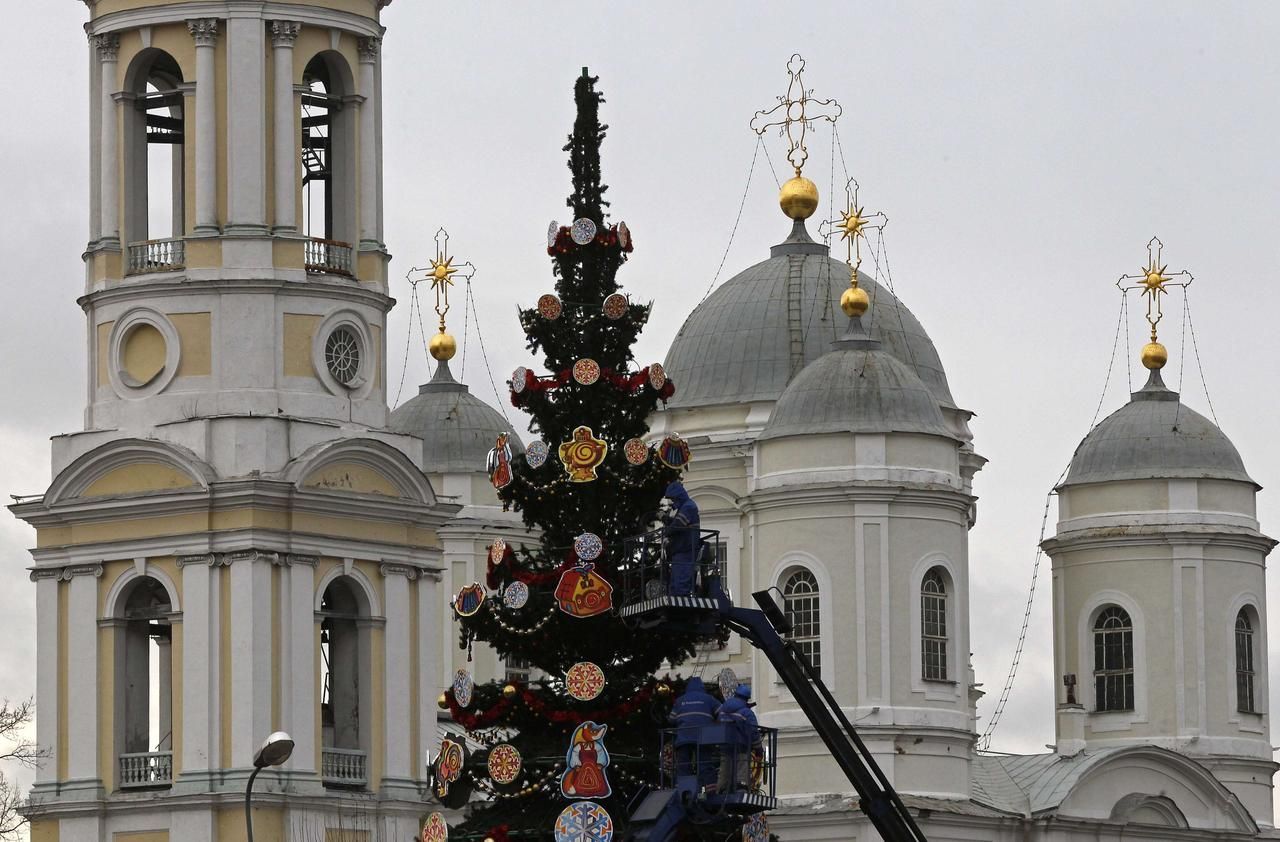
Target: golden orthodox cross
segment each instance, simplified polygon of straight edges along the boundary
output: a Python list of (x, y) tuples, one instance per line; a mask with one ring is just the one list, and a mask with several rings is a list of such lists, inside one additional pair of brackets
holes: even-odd
[(435, 311), (439, 318), (439, 329), (443, 333), (445, 329), (445, 317), (450, 308), (449, 295), (449, 287), (454, 285), (453, 277), (457, 275), (468, 281), (474, 276), (475, 268), (469, 261), (459, 264), (453, 264), (454, 258), (449, 254), (448, 245), (449, 236), (443, 227), (436, 232), (436, 256), (425, 269), (417, 267), (411, 268), (406, 277), (416, 290), (417, 283), (429, 280), (435, 295)]
[(819, 229), (825, 238), (838, 231), (846, 244), (847, 252), (846, 263), (851, 267), (851, 279), (853, 286), (857, 286), (857, 272), (862, 261), (860, 249), (861, 242), (866, 240), (868, 230), (882, 230), (887, 223), (887, 216), (881, 212), (868, 212), (858, 202), (859, 185), (855, 179), (849, 179), (846, 185), (846, 209), (841, 212), (841, 220), (826, 220)]
[(779, 134), (787, 137), (789, 145), (787, 157), (798, 178), (809, 154), (805, 142), (809, 123), (825, 119), (833, 124), (842, 112), (842, 107), (833, 99), (822, 100), (812, 97), (812, 89), (806, 90), (803, 85), (802, 74), (806, 61), (798, 54), (794, 54), (788, 62), (787, 67), (790, 78), (789, 86), (785, 95), (777, 97), (778, 103), (770, 109), (756, 112), (750, 123), (751, 129), (761, 136), (770, 128), (779, 127)]
[(1188, 271), (1182, 270), (1171, 274), (1167, 273), (1167, 266), (1161, 262), (1162, 242), (1154, 236), (1147, 245), (1148, 255), (1148, 265), (1138, 274), (1123, 274), (1117, 281), (1117, 287), (1126, 293), (1132, 290), (1140, 290), (1142, 295), (1147, 298), (1147, 319), (1151, 328), (1151, 342), (1157, 342), (1157, 326), (1162, 318), (1162, 298), (1167, 292), (1167, 286), (1177, 286), (1185, 288), (1192, 283), (1193, 277)]

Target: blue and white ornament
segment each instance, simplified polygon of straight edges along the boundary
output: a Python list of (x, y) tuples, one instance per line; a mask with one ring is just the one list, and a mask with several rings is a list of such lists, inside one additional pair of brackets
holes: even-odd
[(580, 560), (584, 561), (592, 561), (599, 557), (603, 548), (602, 540), (594, 533), (587, 532), (576, 537), (574, 543), (574, 550)]
[(531, 441), (526, 449), (525, 456), (527, 464), (532, 468), (540, 468), (546, 461), (549, 455), (549, 446), (544, 442), (540, 440)]
[(524, 582), (514, 581), (508, 584), (503, 594), (503, 602), (505, 606), (511, 609), (518, 609), (527, 604), (529, 597), (529, 588)]
[(595, 239), (597, 232), (597, 226), (595, 222), (588, 218), (581, 218), (574, 221), (570, 232), (572, 240), (579, 245), (585, 245), (591, 242)]

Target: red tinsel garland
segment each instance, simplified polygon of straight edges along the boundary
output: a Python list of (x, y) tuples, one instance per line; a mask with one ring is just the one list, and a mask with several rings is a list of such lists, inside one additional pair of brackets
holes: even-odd
[[(569, 383), (572, 377), (571, 369), (564, 369), (553, 376), (539, 377), (526, 368), (523, 389), (518, 392), (512, 389), (511, 394), (512, 405), (518, 408), (522, 408), (528, 397), (533, 394), (546, 392), (563, 387)], [(620, 391), (631, 393), (635, 393), (650, 384), (650, 370), (646, 368), (630, 374), (617, 372), (609, 368), (601, 368), (600, 380), (608, 383)], [(659, 397), (664, 401), (668, 400), (675, 392), (674, 382), (668, 378), (663, 386), (657, 390)]]

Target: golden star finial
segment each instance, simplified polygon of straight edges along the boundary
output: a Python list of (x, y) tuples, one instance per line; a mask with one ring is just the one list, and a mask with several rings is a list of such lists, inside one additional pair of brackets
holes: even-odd
[(446, 283), (449, 286), (455, 285), (451, 276), (458, 272), (458, 268), (452, 265), (452, 256), (446, 256), (441, 260), (432, 260), (430, 276), (432, 280), (433, 289), (440, 291)]
[(841, 240), (848, 240), (863, 236), (863, 228), (868, 224), (868, 219), (863, 216), (864, 207), (851, 207), (847, 210), (841, 212), (842, 218), (837, 226), (842, 233)]

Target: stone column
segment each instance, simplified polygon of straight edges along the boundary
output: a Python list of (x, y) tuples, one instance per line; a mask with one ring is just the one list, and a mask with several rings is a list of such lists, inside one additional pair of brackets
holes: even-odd
[(418, 691), (419, 742), (413, 772), (414, 777), (420, 781), (427, 777), (426, 767), (428, 756), (439, 746), (437, 707), (437, 696), (441, 692), (439, 643), (437, 639), (439, 614), (450, 612), (438, 610), (440, 572), (426, 572), (418, 579), (418, 630), (419, 672), (417, 677)]
[(115, 97), (117, 83), (119, 42), (118, 35), (112, 33), (93, 37), (101, 72), (100, 111), (100, 168), (101, 182), (100, 195), (101, 209), (100, 232), (101, 242), (104, 246), (119, 248), (119, 191), (120, 169), (118, 136), (119, 132), (119, 122)]
[(173, 685), (172, 664), (172, 640), (166, 637), (156, 637), (158, 653), (158, 742), (153, 750), (160, 751), (172, 751), (174, 747), (172, 721), (172, 689)]
[(95, 788), (100, 787), (98, 757), (100, 707), (107, 707), (105, 721), (112, 722), (114, 715), (113, 697), (100, 697), (98, 667), (98, 580), (103, 574), (103, 566), (94, 564), (67, 568), (62, 575), (70, 579), (67, 607), (67, 732), (64, 736), (67, 746), (67, 782), (74, 788)]
[(60, 736), (58, 728), (59, 692), (58, 659), (59, 643), (58, 638), (60, 625), (58, 592), (60, 569), (33, 571), (32, 578), (36, 583), (37, 654), (36, 665), (37, 676), (36, 693), (36, 743), (49, 754), (38, 766), (36, 774), (36, 786), (39, 790), (42, 784), (51, 784), (57, 780), (57, 759)]
[(411, 744), (404, 736), (410, 732), (412, 661), (411, 653), (410, 580), (417, 578), (417, 570), (411, 566), (396, 564), (383, 564), (380, 569), (383, 576), (385, 625), (384, 686), (384, 791), (399, 786), (413, 787), (410, 768)]
[(178, 558), (182, 581), (183, 624), (182, 697), (183, 741), (180, 760), (174, 763), (182, 770), (177, 789), (195, 792), (204, 791), (213, 777), (210, 771), (222, 768), (220, 752), (222, 723), (221, 710), (221, 592), (220, 581), (221, 569), (214, 555), (195, 555)]
[(274, 608), (272, 601), (272, 565), (280, 559), (273, 553), (247, 550), (230, 553), (230, 649), (231, 675), (230, 700), (231, 722), (229, 767), (238, 770), (251, 768), (254, 756), (265, 738), (276, 729), (272, 720), (273, 683), (276, 676), (272, 663), (272, 632)]
[(362, 99), (359, 117), (359, 177), (360, 241), (359, 246), (361, 250), (377, 250), (381, 248), (378, 229), (378, 164), (379, 155), (378, 128), (377, 76), (381, 39), (372, 37), (359, 39), (359, 88)]
[(270, 231), (266, 215), (266, 145), (267, 130), (265, 106), (266, 54), (266, 33), (261, 19), (233, 17), (227, 21), (226, 43), (227, 63), (227, 96), (235, 106), (227, 109), (227, 185), (228, 207), (224, 233), (233, 236), (258, 237), (267, 235)]
[(90, 151), (89, 239), (90, 249), (95, 248), (100, 240), (102, 215), (101, 204), (101, 189), (102, 179), (99, 141), (101, 137), (102, 114), (100, 108), (102, 84), (101, 75), (101, 63), (98, 56), (97, 40), (98, 36), (90, 36), (88, 40), (89, 54), (89, 93), (90, 109), (89, 142), (88, 147)]
[(217, 205), (217, 83), (215, 49), (218, 31), (218, 19), (198, 19), (186, 21), (196, 46), (195, 172), (196, 176), (195, 198), (196, 208), (194, 233), (198, 236), (216, 236), (219, 232)]
[(301, 27), (300, 23), (292, 21), (272, 21), (270, 25), (273, 46), (274, 82), (274, 182), (275, 216), (274, 233), (296, 233), (297, 160), (299, 153), (295, 129), (298, 111), (295, 105), (293, 81), (294, 72), (293, 47)]
[(282, 627), (284, 631), (281, 700), (281, 712), (284, 719), (279, 725), (294, 738), (295, 748), (290, 760), (290, 768), (297, 772), (309, 773), (319, 769), (319, 757), (315, 739), (318, 704), (316, 697), (316, 648), (318, 633), (315, 615), (315, 570), (318, 560), (315, 556), (290, 554), (282, 586)]

